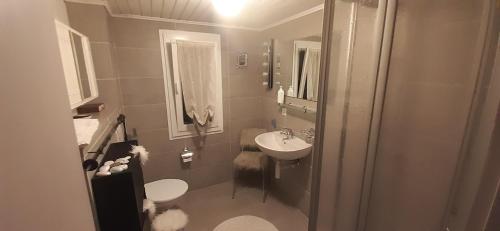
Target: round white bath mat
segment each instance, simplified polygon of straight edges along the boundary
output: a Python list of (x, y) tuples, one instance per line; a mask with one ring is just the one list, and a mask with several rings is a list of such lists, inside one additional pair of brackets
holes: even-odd
[(216, 227), (213, 231), (279, 231), (273, 224), (266, 220), (262, 218), (248, 215), (243, 215), (245, 216), (240, 216), (229, 219), (223, 222)]

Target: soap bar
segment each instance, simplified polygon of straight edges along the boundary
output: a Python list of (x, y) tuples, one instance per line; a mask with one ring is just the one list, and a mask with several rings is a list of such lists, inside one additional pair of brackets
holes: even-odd
[(111, 172), (97, 172), (96, 175), (99, 176), (106, 176), (111, 175)]
[(129, 163), (129, 160), (124, 158), (120, 158), (115, 161), (115, 162), (123, 164), (125, 164)]
[(119, 165), (121, 166), (116, 166), (111, 168), (110, 171), (111, 173), (115, 173), (123, 171), (127, 169), (129, 167), (126, 165)]
[(103, 165), (99, 170), (99, 172), (108, 172), (110, 170), (110, 166), (108, 165)]

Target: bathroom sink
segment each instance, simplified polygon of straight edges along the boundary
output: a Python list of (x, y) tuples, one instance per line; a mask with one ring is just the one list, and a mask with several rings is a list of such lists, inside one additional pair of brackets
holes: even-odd
[(278, 160), (293, 160), (300, 159), (305, 157), (311, 153), (312, 145), (307, 143), (303, 140), (295, 136), (289, 139), (283, 139), (287, 136), (280, 134), (280, 131), (275, 131), (261, 134), (256, 137), (255, 140), (260, 149), (266, 154)]

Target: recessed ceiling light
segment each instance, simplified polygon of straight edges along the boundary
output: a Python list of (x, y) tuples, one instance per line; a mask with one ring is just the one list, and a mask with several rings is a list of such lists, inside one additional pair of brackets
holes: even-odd
[(212, 3), (219, 14), (229, 17), (238, 15), (244, 6), (246, 2), (246, 0), (212, 0)]

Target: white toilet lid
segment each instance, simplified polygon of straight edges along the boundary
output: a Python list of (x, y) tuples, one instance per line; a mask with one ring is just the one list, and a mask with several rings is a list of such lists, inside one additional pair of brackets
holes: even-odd
[(188, 189), (188, 185), (185, 181), (178, 179), (164, 179), (156, 181), (145, 184), (145, 190), (147, 198), (156, 202), (166, 202), (171, 201), (180, 197), (186, 193)]

